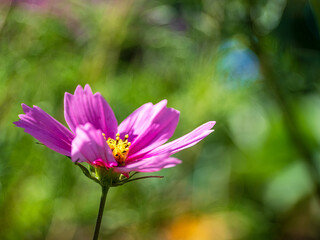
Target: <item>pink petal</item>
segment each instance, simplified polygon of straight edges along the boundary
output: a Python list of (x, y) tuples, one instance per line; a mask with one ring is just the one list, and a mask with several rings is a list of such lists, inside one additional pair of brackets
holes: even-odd
[(119, 131), (122, 137), (126, 134), (128, 134), (131, 145), (128, 158), (132, 158), (133, 155), (135, 159), (147, 152), (148, 152), (166, 142), (173, 134), (178, 123), (179, 119), (179, 111), (172, 108), (166, 108), (167, 100), (164, 100), (153, 106), (151, 103), (149, 103), (143, 105), (135, 111), (127, 118), (121, 123), (119, 127)]
[(193, 146), (199, 142), (204, 138), (214, 131), (215, 130), (211, 130), (213, 126), (214, 126), (216, 122), (214, 121), (210, 121), (200, 126), (191, 132), (173, 141), (163, 145), (147, 153), (145, 157), (148, 157), (156, 155), (168, 154), (171, 155), (182, 150), (190, 147)]
[(102, 134), (102, 131), (93, 127), (91, 123), (86, 123), (88, 124), (78, 126), (76, 130), (76, 136), (72, 142), (72, 151), (71, 158), (73, 162), (77, 161), (84, 162), (89, 162), (98, 165), (102, 163), (107, 167), (112, 167), (118, 165), (112, 154), (111, 150), (107, 144)]
[(170, 157), (167, 155), (157, 155), (159, 156), (154, 156), (149, 158), (141, 159), (143, 160), (138, 160), (135, 162), (130, 163), (123, 167), (117, 167), (114, 169), (116, 172), (123, 173), (128, 173), (132, 171), (143, 172), (153, 172), (158, 171), (164, 168), (169, 168), (181, 163), (181, 160), (174, 158)]
[(133, 141), (145, 128), (146, 127), (142, 124), (138, 124), (139, 122), (143, 122), (147, 121), (148, 115), (149, 110), (150, 112), (153, 105), (152, 103), (146, 103), (137, 109), (124, 120), (121, 123), (118, 127), (118, 130), (120, 134), (120, 137), (123, 138), (127, 134), (129, 134), (129, 138), (128, 141), (133, 142)]
[(110, 137), (114, 139), (117, 132), (117, 121), (113, 112), (111, 108), (104, 98), (98, 93), (93, 94), (89, 85), (87, 84), (84, 89), (84, 91), (80, 85), (76, 88), (74, 95), (69, 93), (65, 93), (64, 103), (65, 111), (65, 118), (67, 123), (72, 131), (75, 132), (77, 126), (86, 124), (87, 123), (91, 123), (96, 129), (100, 129), (104, 133), (106, 134), (107, 138)]
[(22, 103), (22, 107), (25, 114), (20, 114), (19, 116), (20, 120), (14, 123), (17, 127), (24, 128), (24, 131), (34, 137), (42, 143), (51, 149), (61, 154), (69, 156), (71, 155), (71, 142), (74, 137), (72, 133), (64, 126), (40, 108), (36, 106), (30, 107)]

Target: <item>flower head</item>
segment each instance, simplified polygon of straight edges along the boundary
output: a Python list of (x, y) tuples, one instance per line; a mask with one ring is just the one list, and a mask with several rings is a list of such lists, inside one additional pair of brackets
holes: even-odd
[(213, 131), (214, 121), (208, 122), (202, 125), (191, 132), (173, 141), (166, 143), (173, 134), (178, 123), (179, 117), (179, 111), (172, 108), (166, 108), (167, 102), (168, 101), (164, 100), (154, 105), (151, 103), (146, 103), (137, 109), (118, 125), (117, 120), (111, 108), (104, 98), (98, 93), (93, 94), (89, 85), (85, 85), (84, 89), (80, 86), (77, 87), (74, 94), (65, 93), (64, 104), (64, 111), (65, 119), (70, 129), (68, 129), (52, 117), (37, 106), (30, 107), (22, 103), (24, 114), (19, 115), (20, 120), (13, 123), (17, 126), (23, 128), (27, 132), (49, 148), (59, 153), (70, 157), (73, 162), (86, 162), (95, 167), (98, 167), (128, 176), (130, 172), (154, 172), (166, 168), (173, 167), (182, 161), (170, 156), (175, 153), (196, 144)]

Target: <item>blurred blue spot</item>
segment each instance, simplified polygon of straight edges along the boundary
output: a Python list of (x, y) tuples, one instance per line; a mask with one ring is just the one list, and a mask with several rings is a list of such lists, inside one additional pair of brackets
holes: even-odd
[(257, 56), (248, 48), (242, 45), (238, 42), (234, 40), (228, 41), (221, 45), (219, 49), (220, 56), (218, 60), (217, 67), (218, 72), (222, 75), (223, 79), (227, 81), (227, 85), (232, 88), (236, 88), (241, 86), (245, 86), (249, 85), (258, 79), (260, 74), (259, 71), (259, 61)]

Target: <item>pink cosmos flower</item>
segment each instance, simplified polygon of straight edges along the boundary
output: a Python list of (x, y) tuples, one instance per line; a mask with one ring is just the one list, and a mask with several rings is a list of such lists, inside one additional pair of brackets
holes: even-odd
[(115, 116), (111, 108), (105, 99), (98, 93), (93, 94), (89, 85), (86, 85), (84, 89), (79, 85), (76, 89), (74, 95), (65, 92), (64, 103), (64, 112), (65, 118), (70, 130), (64, 126), (40, 108), (36, 106), (30, 107), (22, 103), (24, 114), (19, 115), (20, 120), (13, 123), (18, 127), (24, 128), (24, 131), (31, 135), (51, 149), (59, 153), (71, 157), (72, 162), (86, 162), (94, 166), (104, 167), (108, 169), (112, 168), (116, 172), (129, 176), (129, 172), (152, 172), (171, 167), (182, 162), (170, 155), (194, 145), (210, 134), (215, 123), (214, 121), (207, 122), (189, 133), (173, 141), (166, 143), (173, 134), (177, 125), (179, 118), (179, 111), (172, 108), (166, 108), (167, 100), (164, 100), (154, 105), (151, 103), (147, 103), (138, 108), (119, 125)]

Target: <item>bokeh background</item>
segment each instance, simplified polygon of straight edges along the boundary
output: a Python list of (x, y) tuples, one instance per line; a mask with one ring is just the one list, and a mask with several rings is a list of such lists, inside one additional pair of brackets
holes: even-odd
[(70, 160), (37, 143), (37, 141), (12, 124), (22, 112), (20, 104), (37, 105), (65, 124), (63, 113), (63, 92), (73, 92), (77, 85), (89, 83), (95, 92), (100, 91), (113, 108), (119, 122), (135, 109), (146, 102), (156, 102), (168, 98), (168, 105), (181, 111), (181, 117), (173, 139), (187, 133), (206, 121), (217, 120), (215, 131), (199, 144), (175, 155), (184, 162), (176, 167), (159, 171), (165, 178), (136, 181), (109, 191), (100, 239), (153, 240), (231, 240), (260, 239), (313, 240), (320, 239), (320, 97), (319, 93), (320, 57), (320, 0), (148, 0), (12, 0), (1, 0), (0, 8), (0, 239), (44, 239), (49, 240), (92, 239), (100, 195), (100, 187), (86, 178)]

